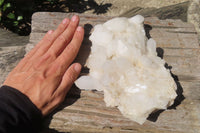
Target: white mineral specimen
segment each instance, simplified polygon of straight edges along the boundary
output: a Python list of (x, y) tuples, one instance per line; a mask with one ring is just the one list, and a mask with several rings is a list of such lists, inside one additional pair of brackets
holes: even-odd
[(115, 18), (108, 21), (103, 24), (99, 24), (95, 26), (90, 38), (92, 42), (91, 52), (88, 58), (86, 65), (90, 70), (89, 75), (85, 76), (81, 76), (75, 83), (77, 87), (81, 89), (92, 90), (96, 89), (96, 90), (104, 92), (104, 100), (107, 106), (117, 106), (123, 115), (128, 118), (141, 124), (143, 124), (148, 116), (151, 112), (157, 109), (165, 109), (172, 104), (177, 95), (176, 92), (176, 85), (168, 70), (164, 67), (165, 61), (157, 56), (156, 49), (156, 42), (152, 39), (146, 39), (145, 32), (143, 24), (144, 18), (140, 14), (129, 19), (127, 18)]

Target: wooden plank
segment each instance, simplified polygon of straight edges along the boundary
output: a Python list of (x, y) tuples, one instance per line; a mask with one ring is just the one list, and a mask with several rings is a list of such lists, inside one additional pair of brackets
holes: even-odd
[[(46, 120), (47, 126), (55, 130), (63, 132), (109, 132), (136, 133), (141, 132), (158, 133), (162, 132), (167, 133), (196, 133), (200, 131), (200, 64), (200, 49), (197, 34), (192, 24), (183, 22), (179, 20), (160, 20), (156, 18), (145, 18), (146, 30), (149, 31), (149, 36), (153, 37), (158, 44), (158, 49), (159, 55), (165, 59), (168, 65), (172, 67), (172, 73), (177, 76), (174, 76), (178, 85), (179, 96), (176, 100), (176, 109), (172, 108), (165, 111), (160, 111), (160, 113), (156, 113), (151, 115), (144, 125), (140, 125), (123, 117), (116, 107), (115, 108), (107, 107), (106, 106), (103, 100), (103, 93), (95, 91), (81, 91), (74, 86), (73, 87), (63, 103), (58, 110), (53, 113), (53, 115)], [(37, 43), (48, 30), (56, 28), (63, 18), (72, 16), (74, 14), (58, 13), (52, 13), (44, 12), (42, 13), (35, 13), (32, 18), (32, 30), (29, 43), (27, 47), (27, 51)], [(86, 31), (85, 37), (79, 54), (75, 60), (84, 64), (89, 53), (91, 44), (88, 38), (93, 26), (99, 23), (103, 23), (111, 17), (95, 16), (79, 14), (80, 18), (80, 25), (84, 26)], [(87, 72), (87, 70), (83, 68), (83, 73)], [(43, 132), (51, 131), (47, 129)]]

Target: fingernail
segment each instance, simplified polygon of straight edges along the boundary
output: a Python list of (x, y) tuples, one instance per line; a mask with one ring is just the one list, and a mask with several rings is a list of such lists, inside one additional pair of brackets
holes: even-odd
[(80, 27), (79, 25), (77, 28), (77, 31), (81, 31), (82, 29), (81, 25)]
[(66, 18), (61, 22), (64, 24), (66, 24), (68, 21), (68, 19)]
[(75, 63), (75, 68), (74, 66), (75, 71), (79, 73), (81, 70), (81, 65), (77, 63), (76, 65)]
[(74, 22), (77, 21), (78, 17), (75, 15), (70, 19)]
[(51, 34), (53, 33), (53, 30), (50, 30), (46, 33)]

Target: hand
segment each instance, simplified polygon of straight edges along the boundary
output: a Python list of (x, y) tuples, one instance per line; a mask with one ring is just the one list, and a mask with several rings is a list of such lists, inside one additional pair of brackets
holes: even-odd
[(48, 114), (63, 101), (68, 91), (78, 76), (81, 70), (81, 66), (79, 63), (75, 63), (71, 64), (75, 58), (78, 52), (82, 42), (84, 35), (84, 30), (82, 27), (78, 26), (79, 22), (79, 16), (73, 16), (71, 20), (67, 18), (65, 18), (55, 31), (51, 30), (47, 33), (41, 41), (28, 53), (10, 73), (7, 78), (3, 84), (15, 88), (24, 94), (39, 108), (44, 116)]

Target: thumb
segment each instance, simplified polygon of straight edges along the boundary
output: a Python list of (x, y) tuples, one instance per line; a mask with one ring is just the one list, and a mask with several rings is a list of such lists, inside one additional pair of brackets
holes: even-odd
[(55, 91), (59, 91), (56, 93), (62, 93), (66, 95), (66, 94), (71, 87), (72, 85), (79, 75), (82, 67), (79, 63), (73, 63), (66, 71), (63, 76), (62, 80), (57, 90)]

